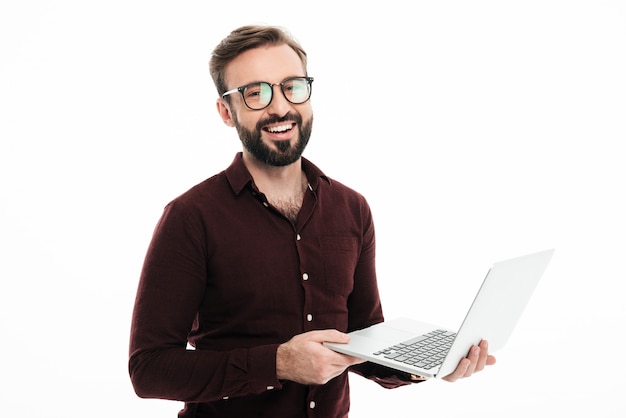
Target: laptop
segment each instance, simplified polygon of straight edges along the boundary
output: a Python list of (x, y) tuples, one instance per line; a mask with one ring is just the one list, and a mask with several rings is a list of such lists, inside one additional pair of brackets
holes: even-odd
[(511, 259), (494, 263), (488, 272), (463, 322), (457, 331), (408, 318), (398, 318), (387, 321), (350, 333), (351, 339), (349, 343), (343, 344), (324, 342), (325, 346), (335, 351), (353, 356), (398, 370), (429, 378), (442, 378), (453, 372), (462, 358), (466, 357), (472, 345), (476, 345), (483, 339), (488, 341), (490, 354), (501, 349), (506, 343), (552, 257), (555, 250), (551, 249)]

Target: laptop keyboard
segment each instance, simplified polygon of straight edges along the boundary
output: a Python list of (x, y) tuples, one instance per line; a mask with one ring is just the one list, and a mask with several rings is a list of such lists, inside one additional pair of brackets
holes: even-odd
[(407, 364), (426, 369), (430, 369), (440, 365), (443, 361), (457, 333), (439, 329), (387, 348), (374, 353), (374, 355), (380, 356)]

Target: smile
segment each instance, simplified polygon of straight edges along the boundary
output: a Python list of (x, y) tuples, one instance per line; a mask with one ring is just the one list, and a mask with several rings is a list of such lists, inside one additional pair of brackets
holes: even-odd
[(286, 132), (290, 130), (294, 127), (295, 123), (291, 123), (287, 124), (284, 124), (265, 128), (265, 130), (271, 133), (281, 133)]

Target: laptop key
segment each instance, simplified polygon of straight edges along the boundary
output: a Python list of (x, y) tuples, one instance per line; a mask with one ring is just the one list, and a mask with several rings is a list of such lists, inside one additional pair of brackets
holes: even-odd
[(385, 354), (384, 357), (390, 359), (394, 359), (402, 355), (402, 353), (392, 353), (390, 354)]

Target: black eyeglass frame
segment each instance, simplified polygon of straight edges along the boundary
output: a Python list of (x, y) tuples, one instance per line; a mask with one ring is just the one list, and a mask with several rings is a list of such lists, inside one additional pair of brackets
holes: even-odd
[[(229, 95), (238, 92), (241, 94), (244, 103), (248, 109), (253, 110), (262, 110), (268, 107), (271, 103), (273, 99), (274, 95), (274, 86), (278, 85), (281, 87), (281, 91), (283, 95), (287, 101), (293, 104), (301, 104), (305, 103), (310, 99), (312, 92), (312, 83), (315, 79), (313, 77), (305, 76), (296, 76), (294, 77), (289, 77), (285, 79), (280, 83), (258, 82), (249, 83), (249, 84), (232, 89), (222, 94), (221, 97), (224, 98)], [(254, 108), (248, 105), (245, 98), (244, 92), (248, 87), (260, 83), (267, 83), (270, 87), (271, 95), (270, 99), (266, 105), (260, 108)], [(295, 79), (303, 79), (307, 82), (309, 95), (308, 93), (307, 99), (301, 102), (294, 102), (288, 98), (284, 90), (284, 85), (288, 82)]]

